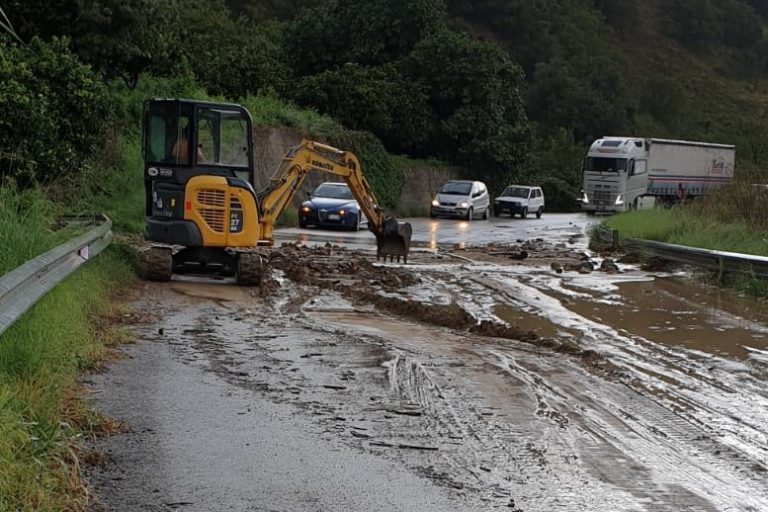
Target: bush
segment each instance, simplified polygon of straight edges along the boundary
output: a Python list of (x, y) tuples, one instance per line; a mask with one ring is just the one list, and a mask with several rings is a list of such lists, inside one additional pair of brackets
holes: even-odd
[(27, 187), (34, 183), (52, 183), (63, 177), (80, 173), (104, 148), (108, 135), (108, 127), (112, 119), (110, 101), (101, 78), (69, 51), (67, 41), (55, 39), (48, 44), (34, 38), (28, 48), (0, 41), (0, 156), (0, 173)]

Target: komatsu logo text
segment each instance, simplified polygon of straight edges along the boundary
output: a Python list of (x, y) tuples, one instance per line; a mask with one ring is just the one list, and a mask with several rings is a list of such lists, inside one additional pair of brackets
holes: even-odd
[(313, 166), (319, 168), (331, 171), (335, 170), (334, 169), (334, 165), (330, 163), (318, 161), (313, 160), (312, 163)]

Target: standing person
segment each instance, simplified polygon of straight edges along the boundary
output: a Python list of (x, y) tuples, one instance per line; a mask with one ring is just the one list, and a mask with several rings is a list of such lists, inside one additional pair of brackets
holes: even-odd
[(684, 205), (685, 203), (686, 196), (686, 192), (684, 188), (683, 187), (682, 183), (679, 183), (678, 186), (677, 192), (677, 196), (679, 204)]

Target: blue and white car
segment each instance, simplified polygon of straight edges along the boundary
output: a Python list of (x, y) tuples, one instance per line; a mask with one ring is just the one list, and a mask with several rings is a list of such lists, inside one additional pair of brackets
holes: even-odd
[(299, 226), (305, 228), (309, 226), (324, 227), (334, 227), (356, 231), (361, 229), (362, 225), (367, 225), (367, 220), (362, 212), (349, 187), (346, 183), (327, 182), (320, 184), (310, 196), (308, 200), (303, 202), (299, 210)]

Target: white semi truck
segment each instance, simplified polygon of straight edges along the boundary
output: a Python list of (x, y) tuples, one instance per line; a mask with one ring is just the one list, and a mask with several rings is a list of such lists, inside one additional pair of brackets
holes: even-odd
[(582, 209), (589, 214), (600, 212), (619, 212), (652, 204), (656, 201), (669, 203), (706, 194), (733, 181), (735, 158), (735, 146), (730, 145), (673, 140), (625, 137), (603, 137), (592, 144), (583, 163), (583, 182)]

